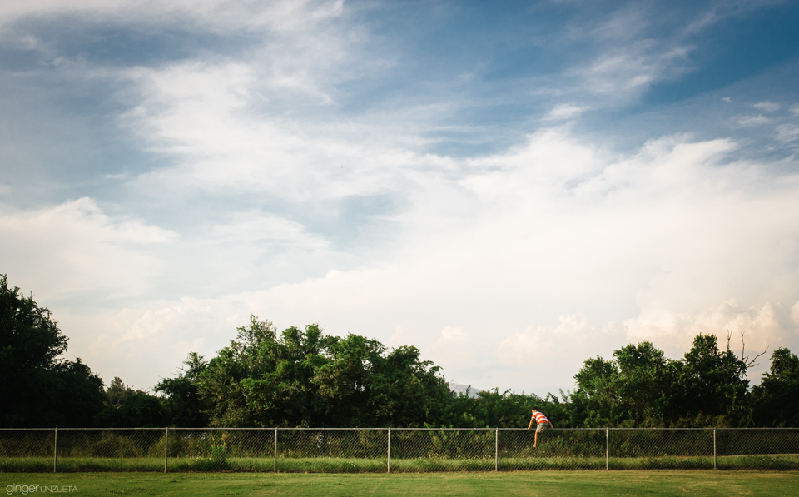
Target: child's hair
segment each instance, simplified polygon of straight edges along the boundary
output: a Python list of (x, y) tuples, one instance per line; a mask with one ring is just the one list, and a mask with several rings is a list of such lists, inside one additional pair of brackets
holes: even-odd
[(532, 410), (538, 411), (538, 408), (534, 406), (533, 408), (532, 406)]

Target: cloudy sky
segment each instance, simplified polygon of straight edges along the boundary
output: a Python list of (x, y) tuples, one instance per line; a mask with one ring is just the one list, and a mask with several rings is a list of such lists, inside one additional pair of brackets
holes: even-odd
[[(190, 350), (213, 356), (254, 313), (281, 328), (318, 323), (330, 334), (360, 333), (392, 346), (414, 344), (457, 383), (543, 394), (574, 388), (573, 376), (587, 357), (606, 356), (626, 344), (650, 339), (671, 357), (682, 357), (697, 333), (732, 334), (736, 351), (744, 334), (747, 354), (783, 346), (799, 351), (799, 3), (763, 0), (659, 1), (546, 0), (517, 2), (445, 1), (4, 0), (0, 5), (0, 273), (53, 312), (70, 343), (68, 358), (80, 357), (108, 382), (115, 376), (141, 389), (173, 374)], [(769, 360), (749, 374), (756, 381)]]

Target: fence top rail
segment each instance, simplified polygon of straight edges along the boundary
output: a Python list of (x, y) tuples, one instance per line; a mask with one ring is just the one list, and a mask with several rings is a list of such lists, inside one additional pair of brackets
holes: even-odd
[(4, 428), (0, 428), (0, 431), (53, 431), (58, 428), (8, 428), (2, 427)]
[[(529, 428), (393, 428), (384, 427), (374, 428), (328, 428), (298, 427), (294, 428), (280, 427), (213, 427), (195, 428), (173, 427), (123, 428), (78, 428), (74, 427), (60, 428), (12, 428), (0, 427), (0, 431), (52, 431), (56, 430), (63, 431), (162, 431), (166, 430), (175, 431), (377, 431), (386, 431), (390, 429), (396, 431), (527, 431)], [(615, 428), (611, 427), (579, 428), (568, 428), (552, 428), (553, 431), (678, 431), (710, 431), (714, 430), (725, 431), (797, 431), (799, 427), (721, 427), (715, 428), (711, 427), (705, 428)]]

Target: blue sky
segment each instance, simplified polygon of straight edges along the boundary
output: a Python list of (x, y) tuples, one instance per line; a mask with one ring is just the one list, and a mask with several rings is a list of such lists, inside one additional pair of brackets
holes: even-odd
[[(736, 350), (744, 333), (747, 351), (784, 346), (799, 350), (799, 39), (799, 4), (779, 1), (642, 2), (553, 0), (535, 2), (357, 1), (185, 1), (31, 0), (0, 5), (0, 272), (52, 310), (70, 341), (69, 356), (80, 356), (107, 381), (116, 376), (142, 389), (173, 373), (190, 350), (213, 356), (254, 313), (282, 327), (318, 323), (332, 334), (360, 333), (390, 345), (415, 344), (455, 382), (538, 393), (571, 389), (582, 360), (648, 339), (674, 357), (682, 356), (697, 333), (733, 334)], [(767, 361), (749, 375), (756, 382)]]

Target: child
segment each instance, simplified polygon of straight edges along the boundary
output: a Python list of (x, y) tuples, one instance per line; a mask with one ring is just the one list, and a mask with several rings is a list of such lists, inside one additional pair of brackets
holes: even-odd
[(527, 430), (531, 429), (534, 422), (538, 423), (534, 438), (534, 447), (537, 447), (538, 436), (539, 432), (540, 432), (547, 428), (547, 424), (551, 428), (555, 428), (552, 424), (544, 414), (537, 410), (537, 407), (532, 407), (532, 416)]

